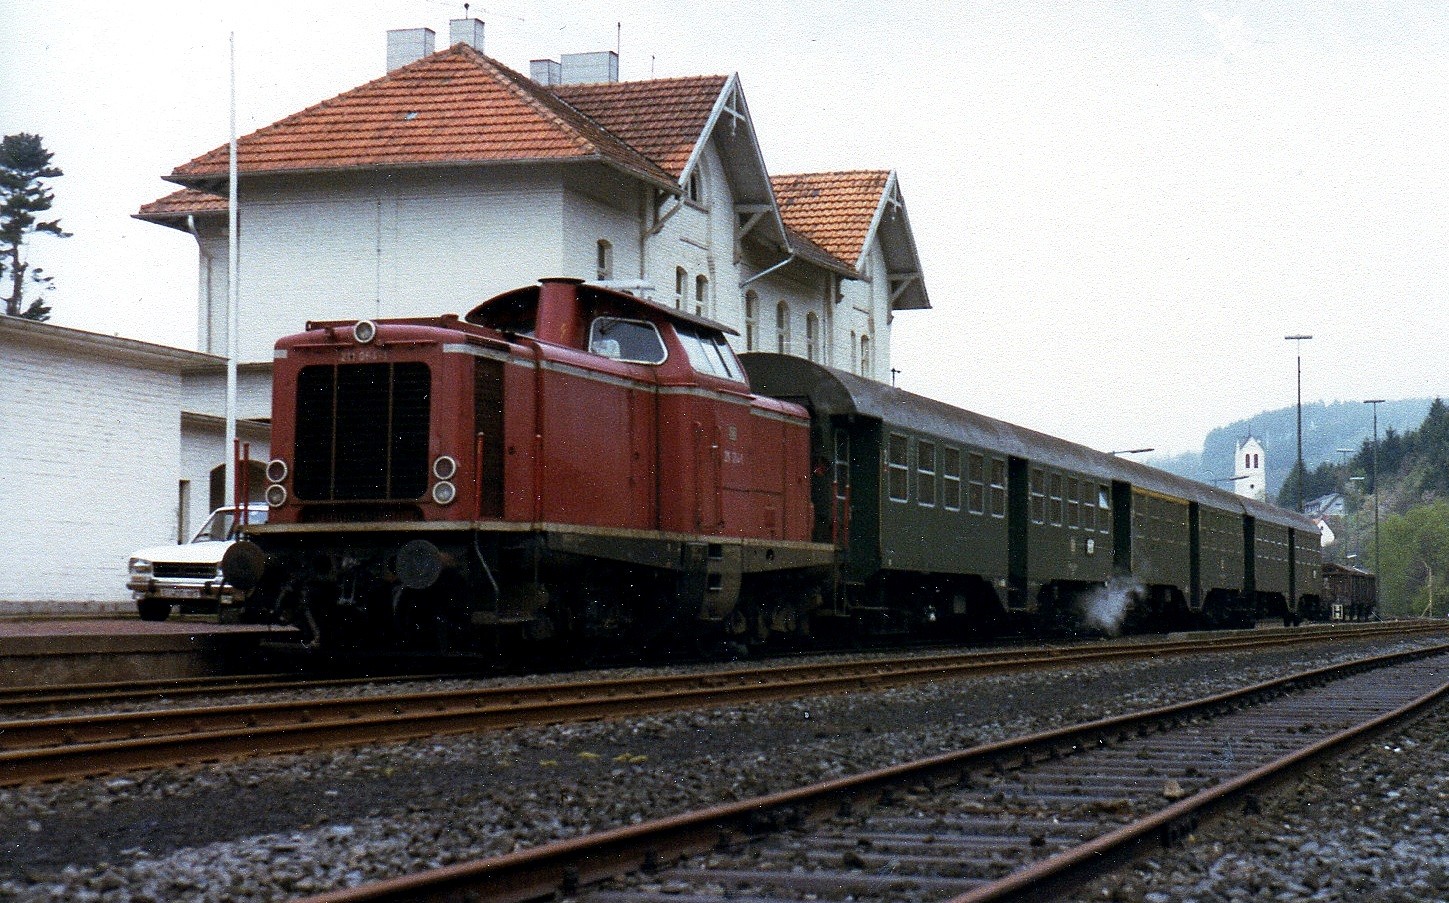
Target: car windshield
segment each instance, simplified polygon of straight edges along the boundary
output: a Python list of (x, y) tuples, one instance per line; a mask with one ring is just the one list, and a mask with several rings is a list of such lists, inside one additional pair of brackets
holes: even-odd
[[(224, 541), (236, 538), (233, 534), (234, 513), (233, 509), (219, 509), (211, 514), (206, 523), (195, 536), (192, 542)], [(259, 524), (266, 523), (268, 511), (264, 508), (249, 508), (243, 513), (247, 524)]]

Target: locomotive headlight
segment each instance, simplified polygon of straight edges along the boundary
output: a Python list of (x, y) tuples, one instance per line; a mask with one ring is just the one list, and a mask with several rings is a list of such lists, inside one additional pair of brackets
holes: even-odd
[(433, 464), (432, 471), (434, 476), (440, 480), (451, 480), (457, 472), (457, 463), (455, 459), (447, 455), (443, 455), (436, 459)]
[(153, 566), (151, 561), (140, 558), (129, 558), (128, 569), (130, 574), (138, 576), (149, 576), (152, 574)]
[(370, 343), (376, 337), (377, 327), (373, 321), (367, 320), (361, 320), (355, 324), (352, 331), (354, 338), (358, 343), (365, 344)]
[(432, 490), (432, 497), (435, 502), (440, 505), (446, 505), (451, 503), (456, 497), (456, 488), (453, 483), (445, 480), (435, 484)]
[(266, 471), (266, 476), (269, 481), (273, 483), (280, 483), (284, 481), (288, 474), (288, 467), (285, 461), (278, 459), (273, 459), (267, 464)]
[(287, 501), (288, 495), (287, 491), (284, 486), (274, 483), (268, 487), (265, 493), (265, 497), (268, 505), (274, 508), (282, 506)]

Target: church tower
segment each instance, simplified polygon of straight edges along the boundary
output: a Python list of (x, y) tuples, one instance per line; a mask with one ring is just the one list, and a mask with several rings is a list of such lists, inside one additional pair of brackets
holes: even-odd
[(1250, 435), (1237, 445), (1233, 476), (1239, 478), (1234, 481), (1234, 490), (1239, 495), (1260, 500), (1266, 500), (1266, 459), (1264, 447), (1259, 440)]

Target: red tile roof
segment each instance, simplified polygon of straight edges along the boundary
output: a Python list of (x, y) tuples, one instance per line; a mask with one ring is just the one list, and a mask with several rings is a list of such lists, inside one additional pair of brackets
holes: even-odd
[(728, 80), (725, 76), (692, 77), (616, 83), (558, 85), (550, 90), (670, 173), (677, 180), (681, 175), (708, 122), (711, 113)]
[(227, 212), (227, 198), (201, 191), (187, 188), (172, 193), (155, 201), (143, 205), (135, 216), (140, 219), (157, 222), (169, 220), (188, 215), (197, 215)]
[(832, 255), (853, 266), (858, 260), (890, 176), (889, 171), (845, 171), (773, 176), (771, 182), (783, 220), (790, 229), (808, 236)]
[[(475, 164), (527, 160), (600, 159), (663, 185), (677, 180), (635, 149), (565, 103), (542, 86), (461, 43), (400, 68), (380, 78), (287, 117), (238, 140), (238, 166), (243, 174), (298, 172), (373, 167)], [(224, 145), (179, 167), (167, 178), (182, 184), (200, 184), (226, 176), (229, 151)]]

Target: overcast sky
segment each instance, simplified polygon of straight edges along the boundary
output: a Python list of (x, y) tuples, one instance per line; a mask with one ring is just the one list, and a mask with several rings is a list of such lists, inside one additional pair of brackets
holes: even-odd
[[(774, 3), (601, 3), (474, 3), (470, 14), (486, 21), (486, 52), (522, 72), (530, 59), (620, 46), (623, 79), (739, 72), (769, 169), (775, 173), (854, 168), (897, 169), (935, 310), (897, 317), (893, 353), (901, 387), (1102, 448), (1195, 449), (1210, 428), (1294, 401), (1294, 333), (1315, 335), (1304, 347), (1304, 401), (1449, 394), (1449, 3), (1426, 2), (1173, 2)], [(383, 74), (385, 30), (428, 25), (446, 45), (448, 19), (463, 16), (463, 4), (426, 0), (349, 3), (48, 2), (0, 0), (0, 133), (40, 133), (67, 175), (56, 181), (57, 211), (73, 239), (35, 238), (32, 259), (56, 278), (53, 323), (195, 348), (196, 251), (188, 235), (129, 218), (139, 206), (173, 190), (161, 175), (227, 140), (227, 34), (236, 33), (240, 129), (244, 133)]]

